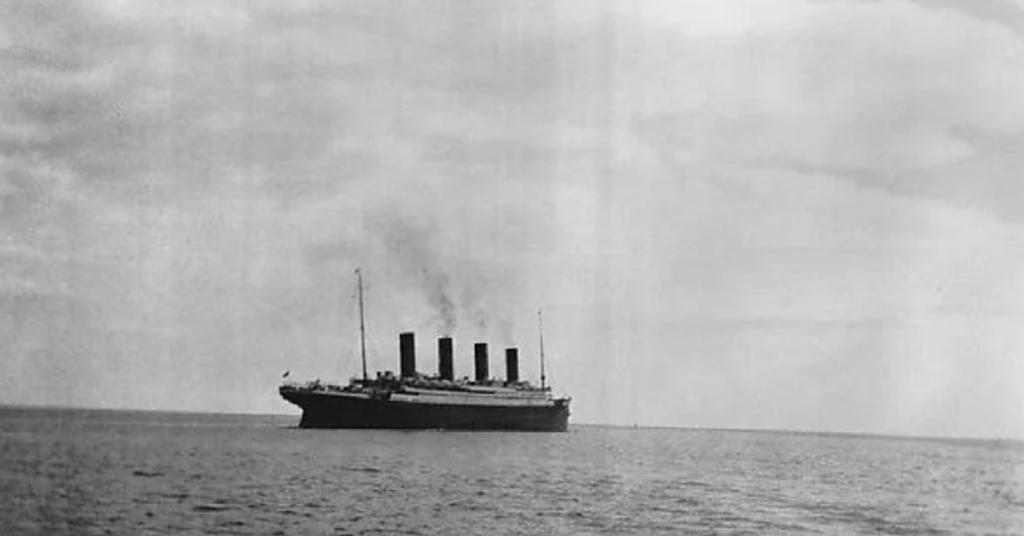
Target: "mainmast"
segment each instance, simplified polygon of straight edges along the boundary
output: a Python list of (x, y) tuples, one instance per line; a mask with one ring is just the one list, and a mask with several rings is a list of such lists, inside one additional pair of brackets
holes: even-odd
[(539, 338), (540, 360), (540, 377), (542, 389), (546, 388), (545, 363), (543, 333), (542, 312), (538, 310)]
[(367, 365), (366, 363), (365, 336), (364, 305), (363, 300), (363, 286), (362, 282), (361, 269), (357, 268), (356, 271), (358, 283), (358, 292), (360, 320), (361, 361), (362, 363), (362, 374), (364, 382), (368, 380)]

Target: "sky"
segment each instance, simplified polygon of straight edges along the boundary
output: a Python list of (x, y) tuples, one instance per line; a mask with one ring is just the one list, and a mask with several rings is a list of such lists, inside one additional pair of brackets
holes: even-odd
[(457, 375), (471, 374), (472, 342), (490, 341), (494, 372), (503, 347), (518, 345), (523, 377), (538, 381), (538, 310), (543, 310), (548, 377), (557, 392), (572, 396), (572, 422), (1024, 439), (1024, 99), (1024, 3), (1016, 0), (846, 0), (458, 1), (0, 0), (0, 403), (193, 411), (298, 413), (275, 393), (283, 375), (344, 381), (360, 372), (355, 270), (364, 272), (370, 370), (398, 369), (398, 332), (416, 332), (420, 370), (436, 371), (436, 336), (455, 337)]

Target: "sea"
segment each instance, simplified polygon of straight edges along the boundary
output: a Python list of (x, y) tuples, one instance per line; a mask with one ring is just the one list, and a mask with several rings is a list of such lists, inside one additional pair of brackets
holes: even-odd
[(957, 440), (749, 431), (635, 428), (572, 425), (568, 433), (298, 430), (296, 416), (251, 416), (0, 407), (0, 535), (209, 534), (272, 535), (435, 535), (800, 534), (985, 535), (1024, 534), (1024, 444), (1012, 441)]

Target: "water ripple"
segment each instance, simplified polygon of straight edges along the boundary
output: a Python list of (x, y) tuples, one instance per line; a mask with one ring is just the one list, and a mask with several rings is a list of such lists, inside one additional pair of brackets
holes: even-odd
[(156, 424), (113, 412), (76, 421), (66, 413), (55, 415), (41, 411), (10, 420), (0, 409), (0, 532), (7, 534), (414, 534), (764, 534), (998, 535), (1024, 533), (1024, 449), (1002, 443), (905, 440), (855, 437), (683, 430), (637, 430), (579, 427), (569, 434), (479, 434), (366, 431), (308, 431), (289, 428), (290, 422), (233, 417), (222, 427), (213, 416), (194, 426), (180, 416)]

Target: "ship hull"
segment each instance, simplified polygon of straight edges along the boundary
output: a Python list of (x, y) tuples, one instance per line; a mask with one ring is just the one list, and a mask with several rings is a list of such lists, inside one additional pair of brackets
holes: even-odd
[(567, 430), (569, 411), (568, 404), (558, 402), (545, 406), (513, 406), (454, 404), (429, 404), (347, 396), (329, 393), (282, 389), (281, 394), (285, 399), (301, 408), (303, 412), (299, 427), (304, 428), (390, 429), (498, 430), (563, 432)]

